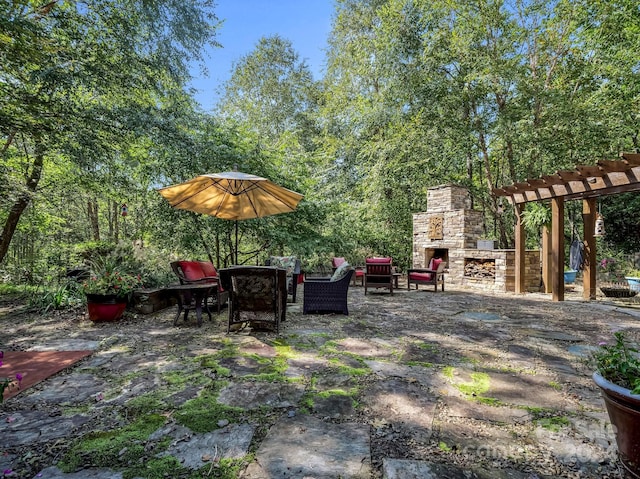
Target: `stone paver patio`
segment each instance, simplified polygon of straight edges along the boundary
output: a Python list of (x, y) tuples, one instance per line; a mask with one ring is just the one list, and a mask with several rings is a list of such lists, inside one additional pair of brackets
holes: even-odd
[[(640, 334), (640, 309), (606, 301), (583, 302), (577, 292), (568, 294), (565, 302), (554, 304), (546, 294), (494, 294), (451, 288), (444, 292), (402, 290), (364, 295), (363, 287), (350, 287), (350, 315), (301, 315), (303, 293), (298, 291), (298, 304), (290, 304), (279, 335), (248, 330), (226, 335), (226, 311), (198, 329), (194, 319), (173, 327), (173, 307), (150, 316), (131, 316), (117, 323), (94, 324), (80, 315), (25, 315), (0, 305), (4, 350), (93, 349), (92, 356), (16, 396), (0, 406), (0, 469), (20, 478), (62, 478), (182, 477), (407, 479), (412, 478), (622, 478), (614, 438), (603, 403), (583, 359), (594, 346), (622, 328), (637, 340)], [(91, 448), (91, 439), (105, 434), (122, 435), (136, 419), (153, 416), (159, 425), (104, 458)], [(173, 461), (170, 476), (154, 475), (162, 461)], [(61, 472), (72, 459), (76, 471)]]

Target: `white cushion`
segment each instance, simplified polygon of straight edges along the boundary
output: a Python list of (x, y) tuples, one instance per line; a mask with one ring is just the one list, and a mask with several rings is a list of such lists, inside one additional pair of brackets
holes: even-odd
[(345, 262), (340, 265), (335, 271), (330, 280), (331, 281), (337, 281), (341, 279), (348, 274), (348, 272), (351, 268), (351, 267), (348, 262), (345, 261)]

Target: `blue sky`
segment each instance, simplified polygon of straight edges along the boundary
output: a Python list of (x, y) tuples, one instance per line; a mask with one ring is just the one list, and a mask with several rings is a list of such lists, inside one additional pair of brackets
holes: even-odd
[(213, 108), (219, 96), (217, 91), (230, 76), (233, 64), (254, 50), (260, 38), (277, 34), (290, 41), (302, 60), (306, 60), (316, 80), (321, 77), (324, 67), (324, 52), (331, 27), (331, 20), (334, 9), (334, 0), (217, 0), (216, 15), (224, 22), (218, 31), (217, 40), (223, 47), (207, 49), (206, 62), (209, 72), (208, 77), (203, 77), (195, 67), (192, 73), (196, 77), (190, 85), (197, 90), (196, 99), (206, 111)]

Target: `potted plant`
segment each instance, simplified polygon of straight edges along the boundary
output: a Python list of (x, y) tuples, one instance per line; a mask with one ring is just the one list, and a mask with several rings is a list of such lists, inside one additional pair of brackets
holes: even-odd
[(141, 286), (140, 276), (123, 271), (118, 261), (108, 257), (91, 263), (91, 276), (83, 282), (82, 289), (86, 296), (89, 318), (93, 321), (114, 321), (121, 318), (126, 308), (128, 300), (134, 289)]
[(628, 342), (623, 332), (616, 332), (613, 344), (601, 343), (599, 348), (592, 356), (595, 369), (593, 380), (601, 389), (609, 417), (614, 428), (620, 458), (624, 467), (635, 477), (640, 477), (640, 358), (637, 347)]

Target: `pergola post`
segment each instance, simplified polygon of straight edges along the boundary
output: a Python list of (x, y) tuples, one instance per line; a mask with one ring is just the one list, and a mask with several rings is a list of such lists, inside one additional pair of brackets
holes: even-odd
[(583, 220), (584, 252), (583, 285), (583, 299), (596, 300), (596, 245), (594, 233), (595, 232), (596, 210), (596, 198), (583, 199)]
[(525, 244), (526, 242), (525, 231), (523, 223), (523, 214), (524, 206), (516, 203), (515, 208), (516, 221), (515, 230), (515, 293), (525, 293)]
[(542, 268), (542, 278), (544, 293), (552, 293), (552, 280), (550, 264), (551, 264), (552, 258), (551, 234), (548, 226), (546, 225), (542, 227), (542, 250), (541, 254)]
[(565, 257), (564, 248), (564, 199), (561, 197), (551, 199), (552, 215), (552, 262), (551, 266), (552, 282), (552, 301), (564, 301), (564, 261)]

